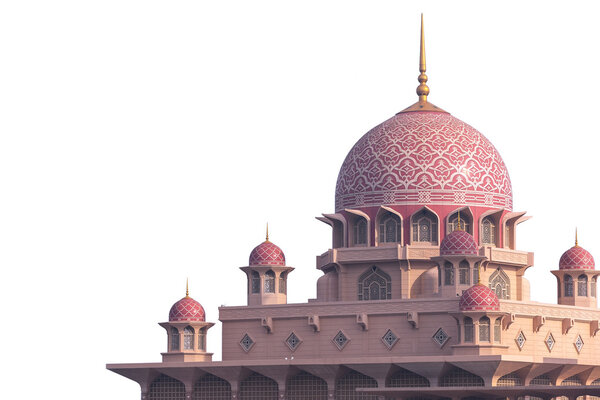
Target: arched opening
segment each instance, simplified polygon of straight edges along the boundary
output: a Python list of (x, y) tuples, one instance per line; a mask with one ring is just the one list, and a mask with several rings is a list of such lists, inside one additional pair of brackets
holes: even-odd
[(367, 245), (367, 223), (366, 219), (361, 217), (354, 218), (353, 233), (353, 245)]
[(489, 288), (495, 292), (499, 299), (510, 299), (510, 281), (507, 275), (501, 268), (497, 268), (497, 270), (490, 276), (489, 281)]
[(253, 373), (240, 383), (240, 400), (278, 400), (278, 386), (275, 381), (267, 377), (257, 373)]
[(501, 323), (502, 319), (501, 317), (497, 317), (494, 323), (494, 342), (497, 343), (501, 343)]
[(198, 350), (206, 351), (206, 333), (205, 329), (200, 329), (198, 335)]
[(387, 387), (430, 387), (430, 382), (426, 378), (411, 371), (407, 370), (403, 368), (401, 368), (396, 372), (392, 376), (388, 378)]
[(448, 221), (446, 233), (448, 234), (456, 230), (462, 230), (472, 234), (472, 219), (470, 213), (468, 209), (460, 210), (460, 225), (459, 222), (459, 211), (454, 212), (448, 217)]
[(251, 293), (260, 293), (260, 276), (258, 272), (256, 271), (252, 271), (251, 276)]
[(170, 347), (172, 351), (179, 351), (180, 343), (179, 336), (179, 332), (177, 328), (173, 327), (171, 327), (171, 331), (170, 335), (171, 339), (171, 347)]
[(590, 289), (591, 291), (591, 295), (592, 297), (596, 297), (597, 278), (596, 276), (595, 276), (594, 276), (591, 281)]
[(374, 388), (378, 386), (376, 380), (368, 376), (355, 371), (350, 371), (336, 381), (335, 396), (336, 400), (377, 400), (378, 396), (356, 392), (356, 388), (360, 387), (369, 388), (369, 387)]
[(490, 319), (486, 316), (480, 318), (479, 323), (479, 341), (482, 342), (490, 342)]
[(586, 275), (585, 274), (581, 274), (578, 278), (578, 287), (577, 292), (578, 296), (587, 296), (587, 287), (588, 279)]
[(168, 376), (162, 374), (151, 383), (148, 395), (149, 400), (185, 400), (185, 385), (181, 382)]
[(530, 381), (530, 385), (539, 385), (548, 386), (552, 385), (552, 382), (548, 374), (543, 374), (534, 378)]
[(451, 262), (445, 262), (444, 267), (444, 285), (454, 285), (454, 268)]
[(327, 383), (323, 379), (303, 371), (298, 374), (288, 379), (286, 384), (287, 398), (289, 400), (303, 400), (307, 399), (322, 400), (327, 400)]
[(481, 225), (480, 238), (482, 244), (487, 245), (491, 245), (496, 246), (496, 225), (494, 219), (490, 216), (486, 216), (488, 217), (483, 218)]
[(468, 317), (464, 317), (464, 341), (467, 343), (472, 343), (474, 340), (474, 326), (472, 318)]
[(565, 297), (573, 297), (573, 278), (569, 275), (567, 273), (564, 277), (564, 293)]
[(423, 209), (411, 216), (412, 243), (422, 243), (437, 244), (438, 238), (438, 220), (437, 216), (427, 209)]
[(561, 382), (561, 386), (580, 386), (583, 384), (582, 383), (580, 379), (576, 374), (565, 379)]
[(359, 277), (358, 284), (358, 300), (376, 300), (391, 299), (391, 277), (386, 273), (377, 267), (376, 266), (372, 266)]
[(469, 264), (466, 260), (462, 260), (459, 264), (459, 284), (464, 285), (469, 285), (470, 283), (470, 268)]
[(522, 381), (519, 375), (515, 372), (511, 372), (511, 373), (505, 375), (499, 378), (497, 382), (496, 386), (522, 386)]
[(282, 294), (286, 294), (287, 288), (287, 272), (283, 271), (285, 272), (281, 272), (278, 282), (279, 285), (278, 292)]
[(270, 270), (265, 273), (264, 284), (264, 293), (275, 293), (275, 276), (274, 271)]
[(456, 387), (463, 386), (467, 387), (484, 386), (484, 382), (482, 378), (476, 375), (457, 367), (454, 367), (444, 375), (439, 381), (439, 386), (444, 387)]
[(188, 326), (184, 328), (184, 340), (183, 342), (184, 346), (184, 350), (193, 350), (194, 348), (194, 329), (190, 326)]
[(211, 374), (207, 374), (196, 381), (193, 388), (192, 397), (193, 400), (231, 400), (231, 386), (228, 381)]
[(378, 240), (380, 244), (387, 243), (394, 243), (401, 242), (401, 230), (402, 226), (400, 217), (392, 213), (386, 212), (381, 217), (379, 221), (379, 235)]

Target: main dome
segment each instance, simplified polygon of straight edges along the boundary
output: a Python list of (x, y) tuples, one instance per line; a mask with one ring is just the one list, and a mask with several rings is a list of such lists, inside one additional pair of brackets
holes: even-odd
[(417, 204), (459, 204), (512, 210), (512, 189), (508, 171), (498, 151), (482, 134), (469, 125), (443, 111), (413, 111), (399, 113), (367, 132), (352, 148), (344, 161), (338, 176), (336, 188), (336, 212), (344, 209), (386, 205)]

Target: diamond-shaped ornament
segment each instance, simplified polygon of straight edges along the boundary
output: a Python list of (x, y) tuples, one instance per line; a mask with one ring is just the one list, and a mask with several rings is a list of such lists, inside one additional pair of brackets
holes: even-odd
[(550, 332), (546, 338), (545, 343), (549, 350), (552, 351), (553, 348), (555, 344), (555, 340), (552, 334)]
[(339, 331), (335, 336), (333, 339), (334, 344), (335, 343), (339, 350), (342, 350), (346, 345), (349, 339), (348, 339), (342, 331)]
[(578, 352), (578, 354), (582, 350), (584, 343), (580, 335), (578, 335), (574, 343), (575, 346)]
[(522, 331), (521, 330), (515, 340), (519, 349), (522, 349), (526, 341), (526, 338)]
[(396, 343), (399, 340), (396, 334), (390, 329), (388, 329), (388, 330), (382, 338), (383, 343), (385, 344), (388, 349), (391, 349)]
[(240, 343), (241, 347), (243, 348), (245, 352), (247, 352), (253, 347), (254, 343), (253, 339), (247, 334), (245, 334), (241, 340)]
[(302, 341), (300, 340), (294, 332), (293, 332), (287, 337), (286, 342), (286, 343), (290, 349), (290, 350), (295, 351), (297, 347), (301, 344)]
[(433, 337), (433, 339), (441, 348), (448, 341), (449, 337), (447, 333), (441, 328), (439, 328), (436, 332)]

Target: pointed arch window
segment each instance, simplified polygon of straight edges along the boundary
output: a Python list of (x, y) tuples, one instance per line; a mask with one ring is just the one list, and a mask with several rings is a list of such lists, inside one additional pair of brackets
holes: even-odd
[(451, 262), (446, 262), (444, 266), (444, 285), (454, 285), (454, 268)]
[(366, 244), (367, 242), (367, 223), (365, 219), (363, 218), (358, 218), (355, 225), (354, 226), (354, 233), (353, 237), (354, 243), (355, 245), (359, 245)]
[(174, 351), (178, 351), (180, 343), (179, 342), (179, 332), (177, 328), (173, 327), (171, 327), (171, 350)]
[(466, 260), (462, 260), (459, 265), (459, 284), (464, 285), (469, 285), (470, 283), (470, 271), (469, 264)]
[(482, 342), (490, 342), (490, 319), (485, 316), (479, 319), (479, 341)]
[(400, 218), (396, 215), (390, 214), (386, 214), (381, 220), (379, 226), (379, 243), (391, 243), (400, 242), (401, 234), (401, 222)]
[(464, 317), (464, 341), (467, 343), (472, 343), (474, 339), (474, 327), (472, 318), (468, 317)]
[(358, 300), (376, 300), (391, 299), (391, 277), (386, 273), (377, 267), (373, 266), (359, 277), (358, 286)]
[(252, 271), (251, 276), (251, 293), (260, 293), (260, 277), (258, 272), (254, 271)]
[(193, 350), (194, 348), (194, 331), (192, 327), (188, 326), (184, 329), (184, 350)]
[(437, 219), (434, 214), (426, 210), (422, 210), (412, 216), (412, 242), (433, 243), (437, 243)]
[(265, 273), (264, 288), (264, 292), (267, 293), (275, 293), (275, 275), (273, 271), (270, 270)]
[(492, 245), (496, 245), (496, 236), (495, 229), (496, 227), (493, 218), (489, 216), (483, 219), (481, 226), (481, 238), (482, 244)]
[(591, 288), (591, 295), (592, 297), (596, 297), (596, 291), (597, 281), (597, 277), (594, 276), (591, 281), (590, 290)]
[(489, 288), (495, 292), (499, 299), (510, 299), (510, 281), (507, 275), (501, 268), (497, 268), (497, 270), (490, 276), (489, 281)]
[(578, 277), (578, 286), (577, 295), (580, 296), (587, 296), (587, 286), (588, 280), (587, 275), (583, 274)]
[(471, 220), (469, 216), (465, 213), (461, 211), (460, 218), (460, 223), (459, 225), (458, 211), (449, 217), (448, 233), (452, 232), (459, 229), (471, 233)]
[(569, 275), (565, 275), (564, 278), (564, 293), (565, 297), (573, 297), (573, 278)]
[(494, 325), (494, 342), (496, 343), (500, 343), (501, 341), (501, 317), (497, 318), (496, 319)]
[(288, 275), (284, 272), (282, 272), (279, 277), (279, 290), (278, 288), (279, 293), (286, 294), (287, 287), (286, 283), (287, 283), (286, 279), (286, 275)]

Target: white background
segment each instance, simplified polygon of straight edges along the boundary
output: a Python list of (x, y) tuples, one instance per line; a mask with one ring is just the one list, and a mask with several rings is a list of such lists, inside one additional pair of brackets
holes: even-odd
[[(182, 296), (189, 276), (191, 295), (205, 306), (208, 321), (218, 322), (218, 305), (245, 305), (246, 279), (238, 267), (246, 265), (250, 251), (264, 239), (265, 222), (270, 222), (272, 241), (283, 248), (289, 265), (296, 267), (289, 280), (289, 302), (303, 302), (315, 296), (315, 256), (330, 247), (330, 228), (313, 217), (334, 210), (334, 191), (338, 170), (349, 149), (366, 131), (416, 101), (420, 12), (425, 14), (430, 101), (477, 128), (496, 145), (512, 176), (515, 211), (526, 211), (535, 218), (518, 227), (518, 249), (536, 252), (535, 267), (528, 271), (534, 301), (556, 302), (555, 278), (547, 271), (557, 268), (559, 256), (573, 244), (575, 226), (579, 227), (580, 245), (600, 257), (598, 205), (598, 96), (600, 92), (597, 13), (591, 1), (550, 2), (246, 1), (19, 1), (0, 2), (0, 328), (2, 399), (139, 399), (138, 385), (105, 369), (105, 363), (159, 361), (167, 338), (157, 323), (167, 319), (170, 306)], [(220, 327), (219, 323), (209, 332), (208, 347), (220, 359)]]

